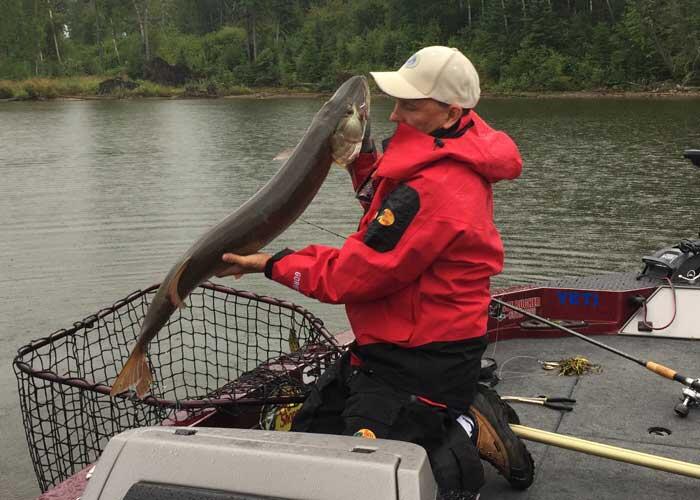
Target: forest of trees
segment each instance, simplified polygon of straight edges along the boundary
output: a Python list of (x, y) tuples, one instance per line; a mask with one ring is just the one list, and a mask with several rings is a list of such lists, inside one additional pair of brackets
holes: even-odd
[(496, 90), (568, 90), (610, 88), (631, 89), (665, 85), (696, 86), (700, 84), (700, 1), (694, 0), (34, 0), (0, 0), (0, 79), (24, 79), (38, 76), (115, 75), (143, 78), (145, 64), (154, 57), (187, 66), (197, 80), (232, 85), (302, 87), (326, 90), (350, 74), (397, 68), (419, 47), (437, 44), (456, 46), (472, 59), (481, 74), (484, 88)]

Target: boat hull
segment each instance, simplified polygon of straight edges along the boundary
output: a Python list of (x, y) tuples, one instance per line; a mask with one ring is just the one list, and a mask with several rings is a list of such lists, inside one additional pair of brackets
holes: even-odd
[[(605, 275), (557, 280), (543, 285), (517, 287), (496, 291), (494, 297), (549, 320), (558, 322), (581, 333), (591, 335), (617, 335), (629, 318), (640, 309), (641, 301), (651, 295), (660, 285), (659, 281), (646, 278), (637, 279), (637, 273), (616, 273)], [(560, 330), (532, 320), (515, 311), (503, 309), (493, 312), (489, 320), (487, 333), (490, 341), (520, 338), (540, 338), (559, 337), (568, 335)]]

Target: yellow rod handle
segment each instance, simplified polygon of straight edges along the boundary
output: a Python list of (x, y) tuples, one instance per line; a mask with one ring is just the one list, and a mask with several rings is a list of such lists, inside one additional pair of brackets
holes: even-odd
[(700, 465), (639, 452), (627, 449), (585, 440), (571, 436), (559, 434), (519, 425), (511, 424), (510, 426), (516, 435), (523, 439), (542, 443), (562, 448), (623, 462), (695, 478), (700, 478)]
[(650, 361), (648, 361), (645, 366), (651, 371), (663, 377), (668, 379), (673, 380), (677, 372), (663, 365)]

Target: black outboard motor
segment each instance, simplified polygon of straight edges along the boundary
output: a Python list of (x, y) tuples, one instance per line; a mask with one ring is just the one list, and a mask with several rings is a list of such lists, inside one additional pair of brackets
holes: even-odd
[(700, 240), (694, 240), (684, 239), (677, 245), (659, 250), (651, 256), (641, 257), (645, 267), (640, 275), (653, 278), (669, 278), (675, 283), (679, 283), (692, 285), (696, 284), (700, 285)]
[[(700, 240), (683, 239), (678, 245), (662, 249), (650, 256), (642, 257), (645, 266), (640, 276), (645, 276), (655, 278), (670, 278), (673, 282), (694, 285), (700, 278)], [(684, 152), (684, 158), (688, 159), (696, 166), (700, 167), (700, 149), (689, 149)], [(700, 286), (700, 282), (696, 283)]]
[(684, 158), (686, 158), (690, 160), (694, 165), (700, 167), (700, 150), (696, 149), (689, 149), (684, 152)]

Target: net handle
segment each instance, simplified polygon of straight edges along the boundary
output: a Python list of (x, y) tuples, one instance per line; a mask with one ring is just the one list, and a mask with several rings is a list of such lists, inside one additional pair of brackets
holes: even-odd
[[(135, 398), (133, 393), (124, 393), (114, 397), (126, 400), (134, 400), (151, 406), (165, 408), (190, 409), (207, 408), (215, 406), (244, 405), (285, 404), (305, 401), (305, 396), (295, 396), (267, 398), (263, 401), (258, 398), (245, 397), (239, 398), (232, 397), (218, 398), (175, 400), (160, 399), (150, 395), (142, 399)], [(92, 391), (110, 396), (111, 386), (104, 384), (92, 384), (81, 378), (69, 378), (61, 377), (50, 371), (33, 371), (24, 362), (18, 364), (27, 368), (21, 370), (35, 377), (52, 382)]]

